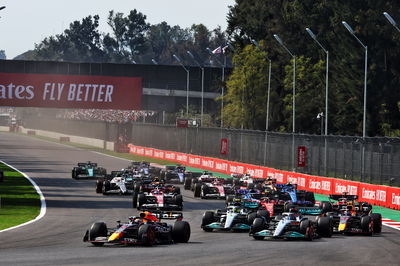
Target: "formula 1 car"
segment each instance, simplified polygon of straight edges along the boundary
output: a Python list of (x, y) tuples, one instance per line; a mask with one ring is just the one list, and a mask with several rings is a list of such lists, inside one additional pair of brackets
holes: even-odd
[(330, 199), (338, 202), (332, 203), (331, 201), (327, 202), (321, 202), (322, 207), (320, 208), (327, 210), (324, 215), (332, 218), (333, 222), (334, 232), (341, 233), (348, 235), (357, 234), (367, 235), (371, 236), (375, 233), (381, 233), (382, 227), (382, 218), (381, 214), (372, 212), (372, 205), (366, 202), (357, 202), (358, 196), (356, 195), (349, 195), (345, 193), (341, 195), (330, 195)]
[(329, 217), (320, 217), (314, 222), (303, 216), (296, 211), (292, 210), (289, 212), (285, 212), (281, 215), (276, 216), (269, 222), (262, 218), (255, 218), (250, 230), (250, 236), (257, 240), (261, 240), (265, 238), (284, 239), (303, 239), (311, 241), (316, 238), (321, 236), (326, 237), (332, 237), (333, 228), (332, 219)]
[(186, 173), (186, 167), (184, 166), (178, 165), (174, 166), (172, 165), (168, 165), (164, 167), (166, 168), (165, 169), (161, 169), (160, 174), (160, 179), (164, 180), (166, 182), (173, 182), (184, 183), (185, 178), (188, 176), (188, 173)]
[(157, 188), (148, 193), (139, 193), (133, 192), (132, 204), (133, 208), (137, 208), (139, 210), (172, 210), (181, 211), (183, 208), (183, 198), (181, 194), (177, 194), (166, 189), (161, 188)]
[(206, 211), (203, 216), (202, 221), (201, 227), (204, 231), (209, 232), (213, 231), (215, 229), (223, 230), (244, 231), (248, 231), (256, 217), (261, 217), (267, 221), (270, 219), (269, 212), (265, 210), (258, 210), (258, 204), (251, 201), (243, 201), (239, 200), (231, 203), (225, 210), (210, 211)]
[(126, 195), (131, 194), (133, 193), (134, 181), (133, 177), (120, 174), (121, 175), (114, 176), (111, 180), (105, 179), (106, 180), (101, 180), (101, 179), (96, 181), (96, 192), (99, 193), (103, 193), (103, 195), (114, 194)]
[(103, 167), (98, 167), (97, 163), (94, 163), (89, 161), (85, 163), (78, 163), (78, 166), (73, 168), (72, 171), (72, 177), (73, 179), (77, 179), (104, 178), (106, 177), (107, 173), (106, 169), (102, 168)]
[(142, 212), (139, 217), (129, 217), (129, 221), (123, 225), (118, 221), (117, 227), (112, 229), (107, 228), (107, 225), (103, 222), (99, 222), (93, 223), (89, 230), (86, 231), (83, 240), (85, 242), (89, 242), (95, 246), (102, 246), (105, 244), (119, 244), (132, 245), (137, 244), (150, 246), (156, 244), (186, 243), (189, 241), (191, 232), (189, 222), (183, 221), (181, 216), (173, 225), (161, 222), (159, 220), (156, 216), (148, 212)]
[(263, 191), (264, 198), (261, 203), (271, 214), (273, 216), (284, 212), (288, 212), (290, 208), (295, 208), (303, 214), (315, 215), (320, 214), (320, 208), (315, 206), (315, 200), (314, 193), (303, 190), (297, 190), (297, 184), (275, 184), (274, 187), (276, 189), (269, 191)]
[(208, 178), (213, 176), (213, 173), (206, 171), (202, 171), (204, 172), (187, 172), (187, 175), (185, 176), (184, 183), (184, 189), (194, 191), (194, 187), (196, 183), (201, 182), (203, 181), (201, 181), (204, 177), (204, 179), (208, 179)]

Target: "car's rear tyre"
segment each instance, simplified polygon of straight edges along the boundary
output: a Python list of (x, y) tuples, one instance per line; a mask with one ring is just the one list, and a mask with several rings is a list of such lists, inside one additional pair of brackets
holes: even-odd
[(193, 179), (188, 176), (186, 176), (184, 182), (184, 189), (186, 190), (190, 190), (192, 181), (192, 180)]
[(205, 228), (204, 226), (208, 225), (214, 222), (215, 220), (214, 216), (214, 212), (212, 211), (206, 211), (203, 215), (202, 220), (202, 224), (201, 224), (203, 231), (210, 232), (214, 230), (211, 228)]
[(109, 190), (111, 189), (111, 185), (110, 181), (106, 180), (103, 182), (102, 191), (103, 195), (107, 195)]
[(328, 238), (332, 237), (333, 231), (333, 221), (331, 217), (319, 217), (317, 220), (317, 234), (323, 237), (328, 237)]
[(201, 190), (200, 195), (203, 200), (204, 197), (205, 199), (208, 192), (208, 188), (207, 185), (204, 184), (201, 186)]
[[(88, 236), (88, 240), (90, 241), (94, 241), (97, 237), (107, 237), (107, 227), (105, 223), (103, 222), (97, 222), (93, 224), (92, 225), (89, 230)], [(95, 246), (102, 246), (105, 244), (103, 243), (93, 242), (91, 243)]]
[(363, 216), (362, 218), (361, 216), (361, 221), (360, 223), (362, 231), (367, 235), (371, 236), (373, 232), (373, 226), (371, 226), (373, 222), (373, 221), (371, 216)]
[(153, 228), (150, 224), (143, 224), (139, 227), (138, 232), (138, 240), (144, 245), (148, 246), (152, 246), (155, 242), (155, 232)]
[(313, 230), (313, 226), (310, 220), (304, 220), (300, 222), (300, 233), (304, 235), (306, 240), (311, 241), (313, 240), (314, 234)]
[(372, 213), (371, 215), (373, 222), (373, 232), (376, 233), (381, 233), (382, 229), (382, 217), (380, 213)]
[(133, 208), (137, 208), (138, 202), (138, 196), (137, 192), (134, 191), (132, 197), (132, 206)]
[(103, 181), (101, 180), (97, 180), (96, 183), (96, 193), (102, 193)]
[(254, 235), (254, 234), (263, 230), (264, 230), (265, 226), (265, 220), (262, 218), (256, 217), (258, 218), (255, 218), (251, 227), (250, 232), (252, 235), (253, 233), (253, 238), (257, 240), (263, 240), (264, 238), (264, 236), (260, 236)]
[(191, 184), (191, 189), (193, 192), (195, 188), (195, 184), (199, 183), (199, 180), (198, 179), (194, 177), (193, 179), (192, 177)]
[(269, 222), (270, 220), (270, 215), (269, 211), (265, 210), (258, 210), (257, 213), (257, 217), (259, 217), (264, 218), (266, 222)]
[(141, 206), (146, 203), (146, 198), (145, 194), (141, 193), (139, 193), (138, 196), (138, 202), (137, 209), (140, 210)]
[(180, 187), (175, 187), (173, 191), (173, 193), (177, 194), (181, 194), (181, 192)]
[(248, 183), (247, 185), (247, 189), (254, 189), (254, 183)]
[(200, 197), (201, 193), (201, 184), (199, 183), (195, 183), (194, 186), (194, 197)]
[(327, 201), (321, 201), (319, 208), (321, 209), (321, 213), (325, 213), (334, 211), (333, 210), (333, 207), (331, 202)]
[(256, 218), (257, 217), (257, 213), (256, 212), (252, 212), (248, 214), (247, 217), (247, 221), (248, 225), (249, 225), (251, 226)]
[(179, 195), (175, 195), (174, 198), (175, 204), (179, 206), (181, 210), (183, 206), (183, 198), (181, 194), (177, 194)]
[(189, 241), (191, 232), (190, 226), (188, 222), (184, 221), (176, 221), (173, 226), (172, 231), (172, 237), (175, 243), (186, 243)]
[(72, 175), (72, 179), (76, 179), (77, 173), (75, 169), (73, 169), (71, 175)]

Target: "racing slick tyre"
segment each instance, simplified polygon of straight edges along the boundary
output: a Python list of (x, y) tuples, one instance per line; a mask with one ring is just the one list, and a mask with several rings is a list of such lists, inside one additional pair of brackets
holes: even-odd
[(103, 195), (107, 195), (109, 190), (111, 189), (111, 186), (110, 181), (106, 180), (103, 182), (102, 191)]
[(191, 232), (190, 225), (188, 222), (184, 221), (176, 221), (173, 226), (172, 231), (172, 239), (173, 239), (175, 243), (186, 243), (189, 241)]
[(311, 241), (313, 240), (314, 236), (314, 228), (310, 220), (306, 219), (308, 220), (302, 220), (300, 223), (300, 233), (304, 235), (306, 240)]
[(132, 200), (132, 206), (133, 208), (137, 208), (138, 202), (138, 193), (134, 191), (133, 193)]
[(184, 184), (184, 189), (186, 190), (190, 190), (192, 181), (192, 179), (188, 177), (185, 177)]
[(199, 183), (195, 183), (194, 186), (194, 197), (200, 197), (201, 193), (201, 184)]
[(180, 187), (175, 187), (173, 191), (174, 194), (181, 194), (181, 192)]
[(333, 211), (333, 207), (331, 202), (327, 201), (321, 201), (320, 206), (319, 206), (321, 210), (321, 214), (322, 213), (332, 212)]
[[(93, 224), (92, 225), (89, 230), (88, 236), (88, 240), (90, 241), (94, 241), (97, 237), (107, 237), (107, 227), (105, 223), (103, 222), (97, 222)], [(99, 243), (93, 242), (91, 243), (95, 246), (102, 246), (105, 244), (103, 243)]]
[(200, 195), (202, 199), (206, 198), (206, 197), (208, 190), (208, 189), (207, 185), (202, 184), (204, 185), (201, 186), (201, 190)]
[(252, 235), (253, 233), (253, 238), (256, 240), (263, 240), (264, 238), (264, 236), (258, 236), (254, 235), (254, 234), (263, 230), (264, 230), (265, 224), (265, 222), (263, 218), (255, 218), (251, 227), (250, 232)]
[(214, 222), (215, 218), (214, 217), (214, 212), (212, 211), (206, 211), (203, 215), (202, 219), (202, 223), (201, 225), (203, 230), (207, 232), (211, 232), (214, 230), (211, 228), (207, 228), (203, 226), (208, 225)]
[(269, 222), (270, 220), (270, 215), (269, 211), (265, 210), (258, 210), (256, 214), (257, 214), (257, 218), (258, 217), (264, 218), (266, 222)]
[(152, 246), (155, 242), (156, 238), (154, 228), (149, 224), (141, 224), (138, 230), (138, 239), (141, 244), (148, 246)]
[(380, 213), (372, 213), (371, 215), (373, 222), (373, 232), (376, 233), (381, 233), (382, 229), (382, 217)]
[(146, 197), (144, 193), (139, 193), (138, 196), (138, 202), (137, 209), (140, 210), (141, 206), (146, 203)]
[(226, 198), (225, 202), (227, 206), (228, 204), (229, 206), (229, 203), (233, 202), (234, 198), (235, 200), (235, 195), (227, 195)]
[(77, 173), (75, 169), (73, 169), (72, 172), (72, 179), (76, 179), (77, 177)]
[(182, 210), (183, 206), (183, 198), (181, 194), (178, 194), (174, 196), (174, 200), (175, 204), (179, 206), (180, 210)]
[(133, 189), (134, 192), (138, 193), (140, 189), (140, 184), (135, 183)]
[(248, 183), (247, 185), (247, 189), (254, 189), (254, 183)]
[(195, 188), (195, 186), (198, 182), (199, 184), (199, 182), (197, 178), (192, 178), (191, 181), (191, 188), (190, 188), (193, 192)]
[(360, 221), (361, 228), (363, 232), (365, 235), (372, 236), (373, 230), (373, 220), (371, 216), (364, 216), (362, 217), (361, 218), (361, 223)]
[(248, 214), (247, 217), (247, 221), (248, 225), (252, 225), (254, 221), (257, 217), (257, 213), (256, 212), (252, 212)]
[(240, 180), (236, 178), (233, 179), (233, 184), (235, 187), (239, 187), (240, 185)]
[(316, 219), (317, 225), (317, 232), (319, 236), (324, 237), (328, 237), (328, 238), (332, 237), (333, 231), (333, 221), (331, 217), (318, 217), (317, 221)]
[(291, 212), (289, 211), (293, 208), (297, 208), (295, 207), (297, 206), (289, 202), (285, 202), (284, 207), (284, 211), (287, 212)]
[(101, 180), (97, 180), (96, 183), (96, 193), (102, 193), (103, 183), (103, 181)]
[(315, 197), (313, 192), (305, 192), (305, 201), (308, 201), (311, 202), (314, 206), (315, 202)]

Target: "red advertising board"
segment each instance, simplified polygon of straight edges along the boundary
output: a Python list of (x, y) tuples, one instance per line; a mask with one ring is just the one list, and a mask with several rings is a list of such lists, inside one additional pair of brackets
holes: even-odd
[(129, 144), (130, 152), (135, 154), (168, 160), (194, 167), (201, 168), (226, 174), (230, 174), (235, 173), (240, 174), (244, 174), (248, 173), (257, 178), (264, 178), (268, 177), (276, 179), (278, 183), (285, 183), (289, 182), (297, 184), (299, 189), (303, 189), (326, 195), (333, 194), (340, 194), (346, 192), (352, 195), (358, 195), (360, 201), (365, 201), (369, 203), (394, 209), (400, 210), (400, 188), (369, 184), (341, 179), (322, 177), (286, 171), (278, 170), (271, 168), (219, 159), (169, 151), (158, 150), (150, 148), (142, 147)]
[(226, 138), (222, 138), (221, 141), (220, 154), (223, 155), (227, 155), (228, 153), (228, 139)]
[(142, 78), (136, 77), (89, 76), (79, 75), (60, 75), (38, 74), (30, 74), (0, 73), (0, 106), (35, 107), (68, 108), (93, 109), (109, 109), (132, 110), (141, 110), (142, 85)]
[(298, 167), (306, 167), (306, 147), (304, 146), (298, 146)]
[(176, 127), (179, 128), (188, 128), (188, 119), (176, 119)]

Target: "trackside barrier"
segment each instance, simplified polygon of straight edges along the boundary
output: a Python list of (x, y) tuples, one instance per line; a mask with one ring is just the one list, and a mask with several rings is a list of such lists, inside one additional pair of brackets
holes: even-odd
[(214, 158), (176, 152), (160, 150), (152, 148), (149, 148), (128, 144), (129, 149), (129, 153), (153, 158), (173, 161), (185, 165), (204, 169), (229, 175), (233, 173), (243, 174), (248, 173), (257, 178), (264, 178), (269, 177), (277, 179), (277, 182), (282, 183), (290, 182), (298, 184), (298, 188), (326, 195), (347, 192), (354, 195), (358, 195), (360, 201), (365, 201), (375, 205), (381, 206), (393, 209), (400, 210), (400, 188), (379, 185), (375, 185), (341, 179), (322, 177), (286, 171), (278, 170), (271, 168), (230, 161)]

